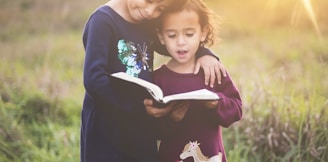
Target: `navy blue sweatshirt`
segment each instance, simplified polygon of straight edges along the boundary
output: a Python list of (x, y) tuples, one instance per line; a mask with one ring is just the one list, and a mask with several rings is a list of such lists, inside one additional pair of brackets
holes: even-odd
[[(144, 98), (150, 98), (147, 92), (143, 89), (109, 77), (107, 75), (115, 72), (122, 71), (145, 80), (151, 81), (151, 76), (153, 65), (153, 49), (161, 51), (161, 47), (153, 41), (155, 37), (154, 27), (151, 22), (146, 22), (138, 24), (129, 23), (108, 6), (100, 6), (90, 17), (85, 26), (83, 37), (83, 43), (85, 50), (85, 58), (83, 75), (85, 90), (85, 94), (81, 118), (81, 162), (154, 162), (158, 161), (158, 157), (156, 141), (157, 135), (157, 123), (156, 119), (146, 114), (143, 102)], [(211, 51), (205, 49), (202, 53)]]

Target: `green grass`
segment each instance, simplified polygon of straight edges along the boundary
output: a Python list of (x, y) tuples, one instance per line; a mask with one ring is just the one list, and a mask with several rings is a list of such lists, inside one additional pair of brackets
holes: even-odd
[[(326, 2), (313, 2), (322, 35), (319, 37), (307, 19), (304, 11), (298, 10), (298, 23), (290, 24), (290, 19), (297, 1), (290, 1), (286, 4), (277, 1), (276, 9), (260, 3), (268, 4), (275, 1), (261, 1), (252, 0), (245, 4), (238, 0), (217, 2), (208, 2), (223, 19), (220, 32), (221, 42), (212, 47), (213, 51), (219, 56), (240, 90), (244, 103), (244, 119), (223, 131), (223, 136), (229, 162), (261, 162), (265, 161), (280, 162), (287, 162), (310, 161), (321, 162), (328, 161), (328, 149), (326, 145), (328, 141), (328, 116), (327, 112), (328, 102), (328, 48), (327, 29), (328, 23), (324, 12), (327, 8)], [(88, 16), (102, 1), (73, 0), (69, 1), (46, 1), (26, 0), (8, 1), (0, 0), (0, 52), (0, 161), (7, 162), (21, 161), (25, 162), (46, 161), (79, 161), (79, 140), (80, 114), (84, 90), (82, 80), (82, 71), (84, 55), (81, 37), (83, 26)], [(159, 66), (166, 58), (156, 57), (155, 65)], [(41, 15), (38, 20), (36, 15)], [(254, 16), (261, 13), (259, 17)]]
[(328, 125), (327, 111), (328, 101), (327, 72), (324, 70), (328, 68), (326, 57), (328, 50), (323, 44), (327, 43), (327, 39), (321, 40), (305, 31), (291, 33), (286, 30), (275, 30), (268, 33), (254, 35), (247, 38), (224, 42), (216, 51), (221, 51), (220, 56), (236, 82), (242, 93), (244, 101), (245, 113), (244, 119), (230, 129), (225, 130), (225, 143), (229, 149), (228, 155), (229, 161), (243, 161), (243, 159), (249, 159), (245, 161), (327, 161), (328, 158), (326, 145), (327, 141)]

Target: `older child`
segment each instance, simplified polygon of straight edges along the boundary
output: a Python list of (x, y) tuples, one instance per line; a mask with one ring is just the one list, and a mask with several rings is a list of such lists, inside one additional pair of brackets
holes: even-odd
[[(154, 162), (158, 161), (158, 156), (155, 133), (156, 127), (154, 119), (145, 112), (145, 108), (143, 101), (146, 97), (146, 93), (142, 90), (132, 86), (114, 80), (108, 77), (108, 74), (120, 71), (124, 71), (129, 74), (150, 81), (153, 61), (153, 49), (157, 47), (152, 45), (152, 41), (155, 36), (153, 24), (150, 20), (158, 17), (162, 11), (171, 6), (181, 5), (183, 0), (112, 0), (104, 5), (99, 7), (90, 17), (86, 24), (83, 36), (83, 42), (85, 50), (84, 77), (84, 85), (86, 90), (81, 118), (81, 162)], [(203, 56), (200, 59), (206, 66), (207, 62), (214, 62), (214, 66), (205, 67), (205, 69), (210, 68), (208, 75), (219, 71), (220, 64), (215, 57), (209, 56)], [(211, 52), (203, 49), (201, 53)]]
[[(168, 115), (161, 118), (161, 130), (162, 135), (159, 149), (160, 161), (167, 162), (202, 160), (219, 161), (226, 161), (225, 151), (222, 139), (221, 127), (228, 127), (235, 122), (242, 118), (242, 101), (238, 90), (229, 76), (223, 79), (221, 84), (217, 84), (212, 88), (203, 84), (204, 76), (202, 72), (197, 75), (193, 75), (193, 70), (195, 66), (196, 56), (197, 50), (203, 45), (212, 43), (214, 37), (213, 30), (214, 28), (210, 21), (212, 17), (210, 11), (201, 0), (188, 0), (185, 4), (174, 8), (170, 8), (163, 12), (160, 18), (160, 23), (158, 31), (158, 36), (162, 44), (165, 45), (171, 57), (167, 64), (163, 65), (158, 69), (154, 71), (154, 82), (160, 86), (164, 91), (164, 95), (168, 95), (206, 88), (216, 93), (221, 99), (214, 101), (183, 101), (178, 108), (173, 108)], [(148, 105), (147, 109), (148, 113), (154, 115), (153, 111), (159, 111)]]

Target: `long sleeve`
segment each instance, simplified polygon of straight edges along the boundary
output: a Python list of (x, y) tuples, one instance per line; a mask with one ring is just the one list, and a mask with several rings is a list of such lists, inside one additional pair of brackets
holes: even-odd
[(219, 101), (217, 109), (215, 109), (216, 113), (211, 113), (211, 117), (217, 121), (219, 125), (223, 126), (224, 127), (228, 127), (234, 123), (234, 122), (239, 121), (242, 117), (242, 102), (239, 91), (238, 90), (235, 85), (231, 79), (229, 75), (227, 77), (223, 78), (221, 85), (218, 86), (218, 91), (216, 92), (220, 98)]
[(159, 152), (162, 161), (178, 161), (181, 151), (188, 142), (193, 141), (198, 141), (200, 144), (201, 150), (203, 154), (209, 157), (216, 155), (220, 152), (223, 154), (223, 161), (226, 161), (225, 151), (222, 139), (222, 127), (228, 127), (235, 122), (242, 118), (242, 101), (238, 90), (229, 76), (223, 78), (220, 85), (216, 84), (214, 88), (212, 88), (203, 84), (204, 72), (202, 71), (196, 75), (192, 74), (180, 74), (172, 71), (164, 65), (163, 65), (154, 72), (154, 82), (160, 86), (166, 95), (179, 93), (206, 88), (216, 93), (220, 98), (217, 108), (210, 109), (204, 106), (203, 102), (193, 101), (183, 119), (178, 122), (174, 122), (167, 116), (162, 118), (160, 128), (162, 132), (161, 141)]
[[(83, 73), (83, 80), (85, 89), (85, 93), (81, 115), (81, 161), (133, 161), (137, 159), (141, 161), (158, 161), (158, 155), (156, 147), (156, 120), (146, 113), (143, 103), (146, 94), (145, 90), (136, 87), (119, 80), (108, 76), (115, 72), (125, 72), (146, 80), (150, 80), (153, 57), (153, 53), (147, 48), (152, 37), (143, 28), (143, 23), (138, 24), (130, 23), (124, 19), (108, 5), (103, 5), (98, 8), (92, 13), (85, 26), (83, 37), (83, 43), (85, 51), (85, 59)], [(143, 56), (142, 63), (146, 66), (141, 66), (134, 56)]]
[(110, 67), (124, 67), (118, 62), (111, 61), (111, 65), (109, 62), (110, 57), (117, 57), (117, 54), (112, 54), (113, 49), (110, 49), (116, 47), (112, 45), (117, 43), (114, 41), (115, 35), (110, 27), (110, 25), (105, 19), (109, 17), (102, 13), (95, 13), (98, 15), (94, 15), (90, 19), (85, 28), (83, 35), (83, 41), (85, 49), (85, 58), (83, 78), (84, 82), (85, 89), (88, 96), (102, 105), (107, 107), (111, 106), (123, 108), (128, 110), (130, 107), (129, 102), (120, 102), (117, 96), (118, 96), (114, 91), (111, 81), (108, 76), (108, 73), (116, 69)]

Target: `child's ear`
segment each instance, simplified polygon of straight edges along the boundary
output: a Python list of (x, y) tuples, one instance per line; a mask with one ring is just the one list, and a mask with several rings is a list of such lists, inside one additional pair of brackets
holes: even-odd
[(204, 26), (202, 29), (201, 42), (205, 41), (205, 40), (207, 37), (209, 31), (209, 27), (208, 26)]
[(164, 39), (162, 34), (159, 29), (156, 29), (157, 35), (161, 44), (164, 45), (165, 45)]

